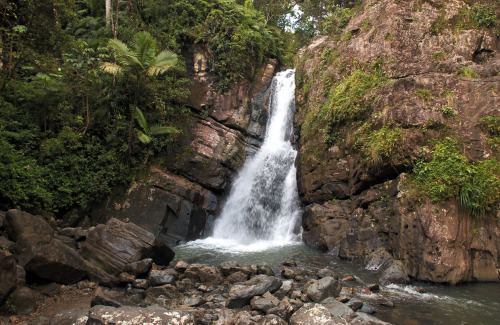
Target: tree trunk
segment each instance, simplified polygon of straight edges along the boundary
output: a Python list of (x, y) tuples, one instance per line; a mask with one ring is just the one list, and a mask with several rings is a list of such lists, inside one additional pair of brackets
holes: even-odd
[(106, 27), (110, 27), (111, 26), (112, 14), (112, 0), (105, 0), (105, 11), (106, 23)]

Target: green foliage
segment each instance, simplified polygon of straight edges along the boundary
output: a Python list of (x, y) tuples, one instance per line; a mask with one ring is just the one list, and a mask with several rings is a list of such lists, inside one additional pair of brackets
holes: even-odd
[(402, 130), (396, 126), (388, 125), (390, 126), (385, 126), (369, 134), (366, 139), (363, 148), (365, 156), (370, 157), (375, 165), (384, 161), (395, 162), (399, 161), (400, 157), (398, 149), (403, 145), (404, 137)]
[(490, 116), (485, 116), (478, 121), (477, 125), (484, 131), (489, 133), (494, 136), (500, 136), (500, 117)]
[(475, 3), (471, 6), (464, 6), (460, 8), (459, 12), (456, 16), (452, 18), (451, 23), (451, 28), (455, 31), (459, 30), (478, 29), (485, 29), (492, 28), (495, 34), (499, 35), (500, 31), (499, 27), (500, 25), (500, 21), (498, 17), (495, 12), (495, 8), (493, 5), (485, 4)]
[(345, 27), (349, 22), (353, 14), (352, 9), (347, 8), (343, 7), (333, 6), (329, 14), (325, 17), (322, 26), (322, 33), (328, 35), (338, 35), (342, 33)]
[(448, 105), (443, 105), (440, 109), (440, 110), (444, 117), (449, 118), (455, 116), (457, 113), (452, 109), (454, 108)]
[(418, 90), (414, 91), (414, 95), (424, 102), (428, 102), (433, 100), (434, 98), (432, 94), (432, 91), (428, 89), (416, 89)]
[(481, 77), (470, 68), (465, 66), (461, 68), (457, 75), (461, 77), (468, 78), (478, 79)]
[(322, 106), (318, 117), (327, 122), (327, 127), (325, 141), (328, 146), (332, 145), (336, 141), (338, 129), (351, 122), (361, 121), (370, 115), (371, 104), (378, 90), (385, 83), (386, 79), (382, 74), (382, 59), (379, 59), (372, 64), (367, 73), (361, 69), (356, 69), (349, 75), (343, 79), (343, 81), (331, 89), (326, 102), (324, 106)]
[(420, 197), (428, 197), (434, 202), (443, 202), (450, 199), (455, 198), (459, 199), (462, 205), (475, 216), (481, 216), (487, 213), (493, 213), (496, 209), (500, 200), (500, 164), (498, 160), (494, 159), (490, 159), (485, 161), (469, 163), (466, 158), (460, 151), (457, 141), (447, 137), (444, 141), (435, 143), (431, 160), (427, 162), (423, 160), (416, 161), (414, 168), (414, 175), (417, 192)]
[(389, 32), (388, 31), (384, 37), (384, 40), (387, 41), (393, 40), (392, 39), (392, 34)]
[(0, 248), (5, 251), (9, 253), (10, 253), (10, 251), (7, 245), (2, 245)]

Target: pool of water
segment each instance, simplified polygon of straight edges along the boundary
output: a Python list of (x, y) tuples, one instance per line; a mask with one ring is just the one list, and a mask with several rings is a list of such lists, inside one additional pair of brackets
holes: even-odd
[[(390, 285), (382, 287), (381, 294), (394, 302), (396, 307), (381, 309), (375, 316), (382, 320), (396, 324), (411, 325), (448, 324), (452, 325), (463, 324), (486, 325), (500, 324), (500, 283), (481, 283), (453, 286), (436, 285), (417, 282), (407, 286), (397, 285)], [(348, 275), (354, 275), (367, 284), (376, 282), (376, 275), (356, 263), (341, 260), (309, 248), (301, 242), (292, 242), (265, 246), (261, 246), (231, 247), (230, 243), (221, 246), (212, 240), (201, 240), (178, 246), (173, 250), (177, 253), (174, 262), (181, 260), (191, 263), (200, 263), (214, 265), (218, 265), (222, 262), (231, 260), (238, 261), (241, 265), (254, 264), (268, 264), (278, 275), (283, 261), (288, 260), (293, 260), (300, 266), (316, 269), (327, 267), (333, 270), (341, 277)], [(371, 297), (363, 296), (365, 300)]]

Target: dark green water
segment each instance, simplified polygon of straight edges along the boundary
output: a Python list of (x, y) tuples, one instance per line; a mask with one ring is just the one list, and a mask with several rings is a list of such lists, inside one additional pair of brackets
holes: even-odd
[[(485, 325), (500, 324), (500, 284), (494, 283), (483, 283), (454, 286), (445, 286), (420, 283), (414, 283), (408, 286), (391, 285), (383, 287), (380, 294), (394, 302), (395, 308), (381, 308), (375, 316), (382, 320), (396, 324), (415, 325), (444, 324), (449, 325), (462, 324)], [(219, 265), (222, 261), (237, 260), (241, 265), (252, 264), (268, 264), (278, 275), (283, 261), (292, 259), (299, 265), (313, 270), (328, 267), (334, 270), (339, 276), (354, 275), (366, 283), (376, 283), (376, 275), (364, 269), (361, 265), (354, 263), (337, 259), (314, 250), (301, 243), (290, 244), (276, 247), (272, 247), (259, 251), (237, 251), (226, 248), (222, 250), (204, 241), (198, 241), (187, 245), (175, 247), (176, 257), (174, 263), (179, 260), (183, 260), (189, 263), (200, 263), (214, 265)], [(362, 295), (362, 300), (370, 300), (378, 295)]]

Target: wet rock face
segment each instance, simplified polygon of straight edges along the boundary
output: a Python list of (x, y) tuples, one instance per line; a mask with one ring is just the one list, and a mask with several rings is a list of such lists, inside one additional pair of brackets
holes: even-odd
[[(368, 270), (379, 271), (381, 283), (405, 283), (409, 281), (408, 276), (420, 280), (454, 284), (467, 281), (499, 281), (498, 265), (500, 234), (499, 222), (491, 219), (476, 219), (459, 210), (457, 203), (435, 204), (428, 202), (417, 205), (407, 194), (408, 189), (404, 187), (404, 173), (400, 178), (371, 188), (350, 200), (337, 201), (308, 207), (303, 220), (304, 231), (303, 236), (307, 244), (313, 247), (334, 253), (342, 258), (362, 260)], [(347, 206), (363, 206), (349, 213)], [(394, 188), (399, 189), (393, 196)], [(342, 226), (329, 226), (333, 224)], [(335, 220), (330, 216), (335, 215)]]
[[(463, 144), (464, 155), (471, 161), (480, 161), (490, 157), (500, 158), (498, 150), (487, 144), (492, 136), (478, 127), (477, 122), (484, 116), (500, 116), (497, 91), (500, 87), (500, 40), (490, 29), (436, 30), (436, 21), (443, 18), (451, 22), (468, 6), (464, 1), (418, 1), (366, 0), (339, 37), (319, 36), (299, 52), (297, 60), (296, 120), (300, 131), (298, 181), (300, 198), (306, 206), (303, 214), (304, 241), (309, 245), (335, 254), (346, 259), (361, 259), (369, 267), (383, 272), (393, 265), (386, 278), (404, 282), (408, 276), (427, 281), (453, 283), (478, 280), (499, 281), (499, 256), (498, 221), (475, 220), (459, 209), (455, 201), (440, 205), (428, 203), (421, 205), (404, 197), (397, 178), (400, 173), (412, 171), (410, 161), (420, 158), (422, 152), (430, 148), (429, 141), (433, 139), (456, 138)], [(390, 81), (379, 88), (369, 101), (367, 115), (336, 130), (340, 135), (340, 139), (327, 149), (322, 132), (327, 126), (308, 122), (328, 100), (330, 90), (339, 84), (355, 70), (373, 64), (378, 58), (381, 63), (381, 74)], [(362, 137), (383, 127), (400, 130), (403, 140), (391, 154), (377, 161)], [(475, 73), (478, 78), (464, 77), (464, 68)]]

